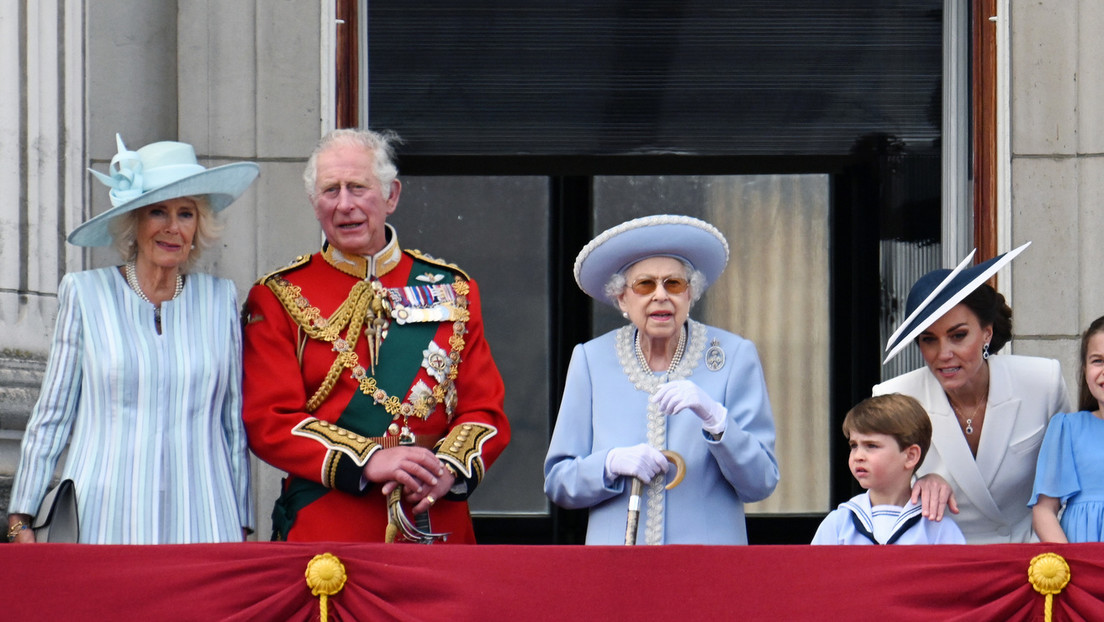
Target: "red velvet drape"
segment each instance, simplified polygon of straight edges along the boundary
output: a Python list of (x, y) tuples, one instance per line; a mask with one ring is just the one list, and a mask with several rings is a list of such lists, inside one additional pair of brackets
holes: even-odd
[(403, 620), (730, 619), (821, 620), (850, 618), (908, 620), (1043, 620), (1044, 597), (1028, 583), (1027, 570), (1032, 557), (1045, 551), (1059, 554), (1070, 564), (1070, 584), (1053, 599), (1053, 620), (1104, 620), (1104, 544), (1044, 545), (837, 547), (789, 546), (700, 547), (451, 546), (247, 543), (216, 545), (150, 546), (10, 545), (0, 547), (0, 618), (7, 620), (318, 620), (319, 604), (304, 580), (306, 565), (317, 554), (328, 552), (342, 560), (349, 578), (343, 590), (329, 600), (330, 620)]

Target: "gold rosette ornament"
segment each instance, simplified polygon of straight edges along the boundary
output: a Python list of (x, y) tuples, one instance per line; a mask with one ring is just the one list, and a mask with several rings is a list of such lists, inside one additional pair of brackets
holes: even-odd
[(325, 553), (316, 556), (308, 563), (305, 574), (307, 584), (313, 595), (318, 596), (320, 600), (320, 620), (324, 622), (328, 619), (328, 608), (327, 603), (328, 597), (335, 595), (342, 590), (347, 578), (344, 564), (336, 557), (329, 553)]
[(1054, 553), (1044, 553), (1034, 557), (1029, 564), (1028, 575), (1029, 581), (1035, 590), (1045, 596), (1045, 622), (1052, 622), (1052, 602), (1053, 596), (1061, 592), (1064, 587), (1069, 583), (1071, 575), (1069, 565), (1062, 557)]

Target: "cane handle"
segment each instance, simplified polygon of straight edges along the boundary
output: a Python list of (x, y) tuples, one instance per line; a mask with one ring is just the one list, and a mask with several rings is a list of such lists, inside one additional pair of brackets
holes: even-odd
[(671, 482), (666, 485), (664, 489), (669, 490), (680, 484), (684, 479), (686, 472), (686, 463), (682, 456), (676, 452), (669, 450), (662, 450), (661, 452), (666, 458), (669, 463), (675, 467), (675, 475)]

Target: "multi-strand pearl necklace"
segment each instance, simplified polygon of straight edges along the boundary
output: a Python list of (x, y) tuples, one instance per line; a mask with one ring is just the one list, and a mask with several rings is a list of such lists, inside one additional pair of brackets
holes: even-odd
[[(677, 366), (681, 360), (685, 349), (686, 341), (686, 328), (680, 328), (680, 337), (674, 354), (664, 376), (664, 383), (670, 374)], [(648, 363), (646, 358), (642, 350), (639, 330), (635, 334), (634, 347), (636, 358), (642, 370), (646, 373), (652, 374), (654, 371)]]
[[(144, 301), (154, 306), (155, 314), (155, 322), (158, 326), (158, 332), (160, 332), (160, 322), (161, 318), (160, 305), (154, 303), (145, 293), (139, 284), (136, 272), (136, 265), (134, 261), (130, 261), (125, 264), (125, 274), (126, 280), (131, 289)], [(177, 298), (182, 291), (184, 279), (182, 275), (178, 273), (176, 277), (175, 289), (171, 299)]]

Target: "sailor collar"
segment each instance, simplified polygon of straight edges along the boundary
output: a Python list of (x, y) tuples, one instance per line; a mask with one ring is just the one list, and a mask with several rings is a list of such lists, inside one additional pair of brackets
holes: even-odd
[(874, 535), (874, 511), (868, 492), (864, 495), (860, 495), (846, 502), (842, 503), (839, 507), (850, 511), (853, 524), (857, 532), (864, 536), (874, 544), (893, 544), (906, 532), (920, 521), (922, 517), (922, 506), (911, 502), (904, 506), (894, 522), (885, 543), (879, 542)]
[(347, 255), (326, 241), (320, 253), (325, 261), (339, 271), (361, 279), (378, 278), (388, 273), (399, 264), (402, 254), (397, 241), (397, 234), (391, 225), (385, 223), (387, 242), (382, 250), (371, 256)]

